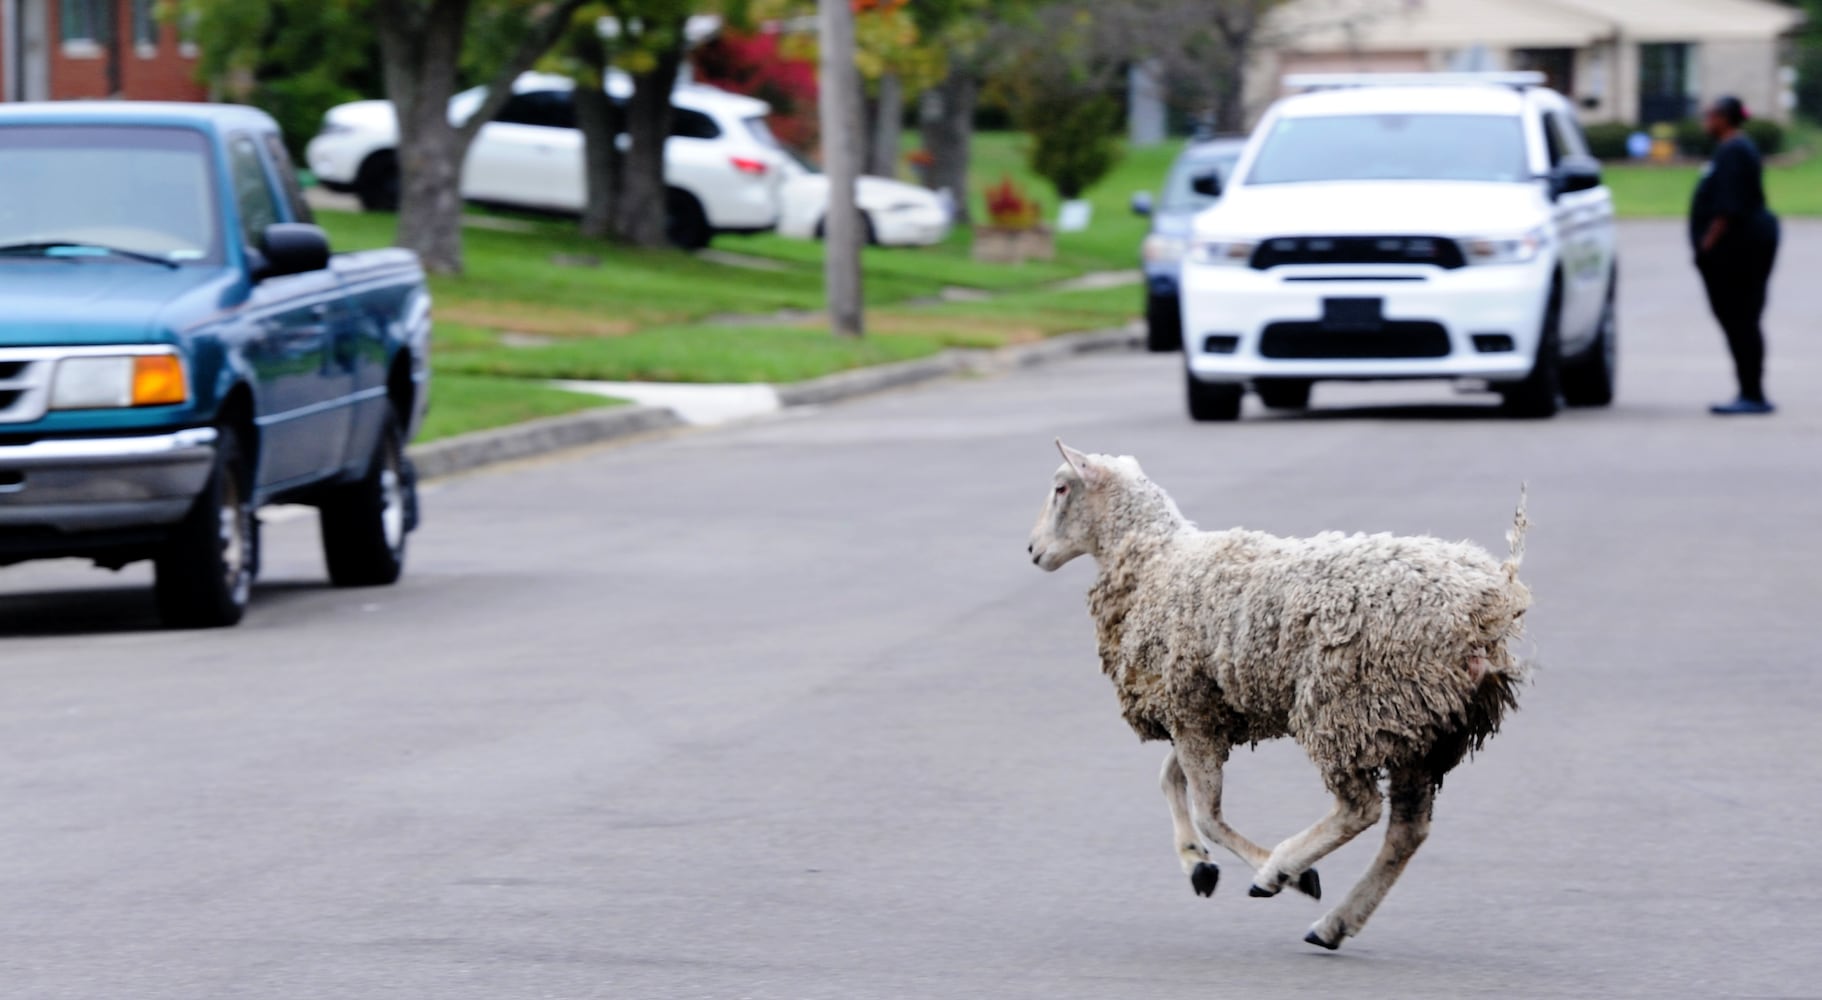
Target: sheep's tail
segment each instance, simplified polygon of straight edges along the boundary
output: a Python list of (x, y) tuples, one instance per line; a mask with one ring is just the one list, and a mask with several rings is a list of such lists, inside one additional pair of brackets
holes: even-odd
[(1507, 534), (1510, 550), (1509, 556), (1503, 565), (1508, 579), (1515, 582), (1524, 557), (1526, 536), (1529, 526), (1527, 512), (1528, 485), (1521, 483), (1521, 491), (1512, 527)]

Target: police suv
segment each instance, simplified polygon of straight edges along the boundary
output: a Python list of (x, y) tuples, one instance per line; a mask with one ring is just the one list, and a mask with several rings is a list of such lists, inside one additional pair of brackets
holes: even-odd
[(1221, 199), (1196, 218), (1181, 281), (1188, 409), (1194, 420), (1236, 420), (1249, 386), (1268, 409), (1306, 408), (1314, 381), (1444, 379), (1480, 383), (1499, 393), (1514, 416), (1550, 417), (1562, 406), (1604, 406), (1612, 401), (1616, 363), (1615, 298), (1617, 271), (1613, 203), (1568, 102), (1535, 74), (1293, 75), (1285, 83), (1302, 92), (1277, 102), (1256, 128), (1228, 184), (1213, 174), (1195, 179), (1198, 191)]

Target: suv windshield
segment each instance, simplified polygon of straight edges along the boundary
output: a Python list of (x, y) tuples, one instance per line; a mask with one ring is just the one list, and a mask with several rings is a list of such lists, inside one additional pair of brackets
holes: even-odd
[(126, 126), (6, 126), (0, 133), (0, 245), (66, 244), (111, 247), (172, 262), (220, 262), (221, 253), (208, 143), (201, 133), (188, 129)]
[(1427, 114), (1378, 114), (1280, 118), (1260, 150), (1243, 182), (1248, 185), (1330, 181), (1398, 180), (1514, 182), (1530, 178), (1520, 117), (1515, 115)]
[(1225, 186), (1230, 178), (1238, 157), (1237, 152), (1223, 155), (1180, 158), (1173, 167), (1164, 187), (1160, 209), (1171, 213), (1197, 211), (1215, 203), (1219, 199), (1196, 193), (1192, 186), (1195, 178), (1214, 172)]

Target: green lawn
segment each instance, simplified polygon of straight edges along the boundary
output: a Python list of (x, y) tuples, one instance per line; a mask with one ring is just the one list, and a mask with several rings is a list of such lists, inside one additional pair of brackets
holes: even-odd
[(479, 430), (601, 407), (623, 405), (625, 401), (592, 395), (569, 392), (522, 380), (438, 372), (433, 383), (430, 406), (416, 440), (421, 443)]

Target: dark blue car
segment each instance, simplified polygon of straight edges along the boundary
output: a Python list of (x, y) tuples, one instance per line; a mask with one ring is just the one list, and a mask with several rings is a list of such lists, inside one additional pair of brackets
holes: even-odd
[(391, 584), (402, 572), (406, 536), (417, 520), (414, 482), (404, 450), (426, 407), (430, 300), (416, 255), (393, 249), (336, 255), (310, 215), (274, 121), (253, 108), (109, 102), (0, 106), (0, 565), (38, 558), (82, 557), (109, 568), (153, 560), (158, 608), (169, 624), (223, 626), (241, 619), (259, 563), (258, 507), (277, 501), (318, 506), (329, 576), (340, 585)]
[(1179, 288), (1180, 263), (1188, 249), (1194, 215), (1213, 204), (1232, 172), (1246, 141), (1238, 136), (1191, 142), (1179, 156), (1168, 173), (1161, 197), (1156, 199), (1147, 191), (1133, 196), (1132, 211), (1151, 218), (1151, 228), (1140, 249), (1147, 289), (1146, 314), (1149, 349), (1161, 352), (1180, 350), (1182, 321)]

